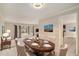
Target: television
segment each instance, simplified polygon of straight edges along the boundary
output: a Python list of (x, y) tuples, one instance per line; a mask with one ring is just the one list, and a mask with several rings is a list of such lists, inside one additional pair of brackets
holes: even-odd
[(53, 24), (46, 24), (48, 25), (44, 25), (44, 32), (53, 32)]

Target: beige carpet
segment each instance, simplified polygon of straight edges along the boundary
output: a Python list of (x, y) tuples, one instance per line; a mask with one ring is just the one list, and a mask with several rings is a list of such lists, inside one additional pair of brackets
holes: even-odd
[(68, 44), (68, 47), (67, 56), (75, 56), (76, 54), (76, 39), (72, 37), (67, 37), (64, 39), (64, 43)]
[[(65, 38), (64, 41), (64, 43), (68, 44), (68, 49), (67, 56), (75, 56), (75, 52), (76, 50), (75, 45), (76, 47), (75, 43), (76, 45), (75, 40), (75, 38)], [(7, 49), (0, 51), (0, 56), (17, 56), (17, 52), (16, 45), (14, 40), (12, 40), (11, 43), (11, 48), (9, 49)]]
[(12, 40), (11, 43), (11, 48), (2, 50), (1, 52), (0, 50), (0, 56), (17, 56), (17, 52), (16, 47), (15, 40)]

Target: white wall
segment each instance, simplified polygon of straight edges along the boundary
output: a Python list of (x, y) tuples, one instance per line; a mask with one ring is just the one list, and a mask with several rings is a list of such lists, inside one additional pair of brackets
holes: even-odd
[[(10, 34), (13, 40), (14, 36), (14, 31), (15, 33), (14, 25), (18, 25), (17, 26), (21, 25), (22, 27), (22, 25), (25, 26), (30, 26), (30, 29), (32, 25), (33, 27), (34, 25), (34, 29), (35, 29), (39, 26), (36, 24), (29, 24), (17, 23), (5, 22), (4, 27), (5, 25), (5, 30), (7, 30), (7, 29), (11, 30), (11, 34)], [(30, 30), (29, 28), (29, 30), (31, 34), (31, 29)], [(18, 34), (19, 36), (19, 31)], [(36, 31), (34, 31), (34, 32), (35, 32)]]
[[(55, 52), (57, 56), (59, 52), (59, 24), (58, 26), (59, 22), (57, 18), (49, 18), (47, 19), (43, 19), (39, 21), (39, 26), (40, 30), (39, 33), (40, 34), (40, 38), (51, 41), (51, 42), (55, 43)], [(44, 25), (47, 24), (53, 24), (54, 25), (53, 28), (53, 32), (44, 32)]]
[[(54, 18), (54, 17), (52, 17), (47, 19), (43, 19), (39, 21), (39, 28), (40, 28), (40, 37), (44, 39), (50, 40), (50, 41), (55, 43), (55, 51), (57, 55), (59, 54), (59, 49), (61, 45), (65, 44), (63, 43), (63, 24), (70, 24), (70, 23), (75, 23), (76, 26), (76, 20), (77, 20), (77, 16), (76, 13), (68, 14), (66, 15), (59, 16)], [(45, 24), (54, 24), (54, 32), (44, 32), (44, 26)], [(75, 33), (70, 33), (68, 32), (66, 33), (66, 36), (68, 35), (69, 36), (69, 35), (72, 36), (72, 37), (75, 36), (76, 37), (76, 32)], [(72, 36), (73, 35), (73, 36)]]
[(2, 29), (2, 25), (4, 25), (4, 22), (2, 17), (0, 15), (0, 50), (1, 48), (1, 41)]
[(65, 38), (66, 37), (76, 37), (76, 30), (75, 32), (71, 32), (67, 29), (71, 26), (72, 28), (72, 26), (76, 26), (77, 24), (76, 25), (77, 14), (75, 13), (71, 13), (73, 14), (69, 14), (61, 16), (58, 18), (62, 20), (62, 24), (65, 24), (66, 26)]
[(3, 18), (0, 16), (0, 36), (1, 38), (2, 31), (2, 27), (4, 24)]
[(7, 22), (11, 23), (15, 23), (26, 24), (39, 24), (38, 19), (34, 19), (22, 18), (18, 17), (20, 18), (14, 18), (6, 17), (3, 19)]
[(76, 30), (77, 35), (76, 46), (76, 53), (79, 57), (79, 10), (77, 13), (77, 29), (76, 27), (77, 31)]

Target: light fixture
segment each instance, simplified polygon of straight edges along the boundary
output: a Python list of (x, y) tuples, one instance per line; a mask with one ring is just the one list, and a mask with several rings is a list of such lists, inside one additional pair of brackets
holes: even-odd
[(42, 8), (45, 4), (43, 3), (34, 3), (32, 4), (34, 8), (38, 9)]
[(9, 35), (8, 33), (3, 33), (3, 37), (7, 38)]
[(7, 31), (7, 33), (10, 33), (11, 32), (8, 28)]

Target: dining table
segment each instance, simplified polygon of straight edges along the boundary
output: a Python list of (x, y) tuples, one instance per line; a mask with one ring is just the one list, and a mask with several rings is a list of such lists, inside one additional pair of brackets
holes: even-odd
[(37, 39), (30, 39), (26, 38), (28, 39), (24, 39), (25, 47), (28, 46), (30, 47), (28, 48), (31, 48), (34, 52), (34, 53), (38, 55), (42, 55), (46, 52), (51, 52), (52, 50), (55, 54), (54, 50), (55, 48), (55, 44), (49, 41), (44, 39), (39, 39), (41, 38)]

